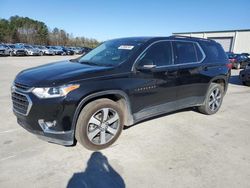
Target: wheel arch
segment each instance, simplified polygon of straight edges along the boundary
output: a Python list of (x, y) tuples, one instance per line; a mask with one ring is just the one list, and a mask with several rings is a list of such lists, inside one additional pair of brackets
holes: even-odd
[(74, 114), (72, 124), (72, 130), (76, 131), (75, 130), (75, 129), (78, 117), (82, 109), (89, 103), (95, 100), (102, 98), (106, 98), (110, 99), (119, 103), (123, 109), (124, 113), (125, 125), (129, 126), (133, 124), (134, 122), (134, 121), (131, 110), (130, 101), (128, 96), (124, 91), (118, 90), (109, 90), (107, 91), (103, 91), (90, 94), (83, 98), (78, 105)]
[(226, 93), (227, 89), (228, 81), (225, 77), (226, 76), (216, 76), (218, 77), (213, 77), (215, 78), (211, 79), (209, 85), (212, 83), (216, 83), (221, 85), (224, 89), (224, 93)]

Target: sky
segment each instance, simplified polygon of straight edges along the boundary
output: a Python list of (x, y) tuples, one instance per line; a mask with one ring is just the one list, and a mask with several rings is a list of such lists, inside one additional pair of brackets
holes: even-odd
[(168, 36), (175, 32), (187, 32), (202, 31), (223, 30), (246, 29), (250, 29), (250, 0), (171, 0), (173, 1), (164, 0), (77, 0), (0, 0), (0, 18), (8, 19), (11, 16), (16, 15), (26, 17), (26, 16), (36, 20), (42, 21), (51, 29), (57, 27), (61, 29), (65, 29), (68, 33), (72, 33), (75, 36), (82, 36), (96, 39), (100, 41), (104, 41), (109, 39), (122, 37), (141, 36)]

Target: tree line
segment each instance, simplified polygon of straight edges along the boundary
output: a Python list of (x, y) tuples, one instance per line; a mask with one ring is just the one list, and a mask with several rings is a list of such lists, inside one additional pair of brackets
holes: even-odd
[(49, 45), (77, 46), (88, 47), (92, 48), (96, 47), (99, 43), (97, 40), (89, 38), (81, 37), (75, 37), (71, 34), (67, 33), (65, 30), (57, 28), (50, 30), (47, 25), (43, 22), (39, 21), (26, 17), (13, 16), (8, 19), (0, 19), (0, 42), (7, 43), (26, 43), (30, 44)]

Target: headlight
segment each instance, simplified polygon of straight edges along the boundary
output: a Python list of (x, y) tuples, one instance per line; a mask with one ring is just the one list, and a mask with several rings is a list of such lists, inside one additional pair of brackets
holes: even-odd
[(77, 84), (73, 84), (75, 85), (66, 85), (58, 87), (39, 88), (35, 88), (32, 90), (33, 94), (35, 94), (37, 97), (42, 98), (52, 98), (61, 97), (65, 96), (72, 91), (79, 88), (81, 86)]

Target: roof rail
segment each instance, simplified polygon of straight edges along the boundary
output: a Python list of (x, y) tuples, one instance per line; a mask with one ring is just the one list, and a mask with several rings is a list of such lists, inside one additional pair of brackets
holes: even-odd
[(214, 40), (202, 38), (196, 37), (187, 36), (177, 35), (173, 35), (169, 37), (174, 38), (181, 38), (194, 39), (206, 41), (210, 41), (210, 42)]

